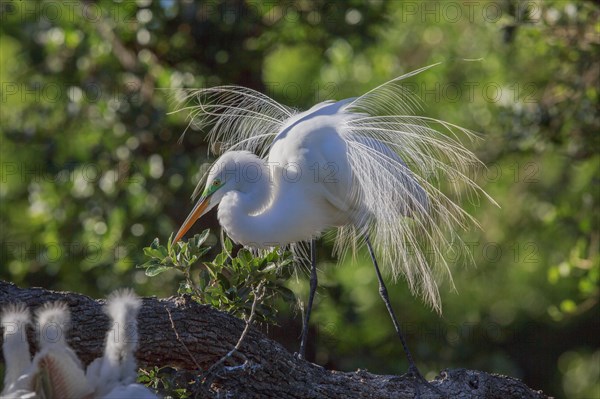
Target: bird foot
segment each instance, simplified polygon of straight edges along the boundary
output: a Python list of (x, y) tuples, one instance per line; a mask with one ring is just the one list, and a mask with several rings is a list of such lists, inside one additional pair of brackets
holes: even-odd
[(418, 369), (415, 364), (411, 364), (407, 372), (402, 376), (412, 380), (415, 388), (415, 399), (421, 399), (421, 387), (425, 387), (437, 394), (439, 398), (447, 398), (448, 396), (437, 387), (425, 379)]

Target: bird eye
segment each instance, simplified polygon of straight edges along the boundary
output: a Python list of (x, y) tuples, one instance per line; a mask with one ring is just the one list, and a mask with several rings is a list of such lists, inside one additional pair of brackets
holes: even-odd
[(213, 182), (213, 186), (217, 186), (221, 184), (221, 183), (220, 179), (215, 179)]

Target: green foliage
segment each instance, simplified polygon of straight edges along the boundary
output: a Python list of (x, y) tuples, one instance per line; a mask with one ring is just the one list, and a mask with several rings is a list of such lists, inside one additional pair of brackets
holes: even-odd
[[(294, 293), (284, 285), (290, 276), (292, 257), (291, 253), (276, 248), (256, 256), (244, 248), (239, 249), (235, 255), (233, 245), (229, 238), (225, 238), (221, 252), (216, 255), (212, 261), (201, 260), (212, 248), (205, 244), (211, 230), (207, 229), (184, 242), (180, 241), (174, 244), (171, 236), (168, 240), (166, 246), (161, 245), (159, 239), (155, 238), (150, 246), (143, 249), (148, 261), (136, 267), (143, 269), (148, 277), (152, 278), (174, 270), (183, 274), (185, 279), (179, 284), (178, 295), (188, 295), (199, 303), (208, 305), (243, 319), (248, 323), (252, 321), (274, 323), (278, 312), (274, 298), (281, 298), (285, 302), (294, 302), (295, 298)], [(151, 369), (141, 369), (138, 381), (160, 392), (164, 395), (182, 399), (192, 397), (187, 388), (191, 381), (181, 381), (181, 375), (177, 381), (170, 367), (155, 367)], [(195, 370), (194, 381), (199, 384), (198, 376), (203, 370)]]
[[(237, 84), (263, 91), (290, 106), (305, 108), (319, 101), (354, 96), (400, 74), (440, 61), (441, 65), (415, 78), (415, 89), (424, 101), (425, 113), (480, 132), (483, 140), (473, 144), (488, 169), (475, 177), (502, 207), (466, 199), (462, 203), (483, 227), (464, 233), (477, 267), (464, 269), (459, 258), (453, 271), (458, 296), (442, 285), (444, 312), (442, 319), (411, 298), (402, 282), (388, 288), (418, 362), (433, 373), (444, 367), (469, 367), (524, 377), (527, 384), (559, 397), (586, 398), (598, 390), (597, 358), (596, 322), (599, 306), (600, 154), (598, 2), (573, 0), (465, 2), (422, 1), (314, 1), (232, 2), (122, 1), (120, 2), (2, 1), (0, 16), (0, 277), (22, 285), (76, 291), (101, 298), (118, 286), (134, 286), (138, 294), (167, 296), (176, 291), (185, 268), (151, 277), (133, 266), (145, 262), (143, 248), (156, 237), (169, 237), (190, 210), (189, 197), (200, 177), (199, 168), (208, 161), (203, 132), (188, 131), (182, 146), (175, 143), (187, 125), (184, 114), (170, 114), (169, 95), (179, 88)], [(334, 268), (327, 256), (332, 248), (320, 243), (320, 285), (312, 322), (317, 363), (344, 370), (363, 368), (387, 374), (404, 372), (403, 356), (378, 296), (372, 268), (366, 255)], [(282, 306), (278, 321), (294, 330), (279, 334), (284, 345), (296, 350), (300, 319)], [(204, 265), (201, 261), (188, 269), (198, 290)], [(305, 278), (289, 285), (304, 296), (309, 288)], [(223, 269), (211, 269), (226, 276), (234, 262), (227, 260)], [(158, 262), (150, 272), (160, 272), (163, 265)], [(235, 304), (239, 294), (226, 294)]]
[(180, 386), (186, 386), (184, 382), (180, 381), (174, 377), (176, 370), (168, 366), (162, 367), (155, 367), (147, 370), (141, 369), (138, 377), (137, 382), (145, 385), (159, 392), (166, 398), (186, 399), (192, 397), (192, 395), (187, 388), (183, 388)]
[(287, 302), (294, 302), (294, 293), (284, 285), (290, 276), (292, 258), (291, 253), (276, 248), (255, 257), (247, 248), (241, 248), (234, 257), (232, 253), (233, 245), (229, 238), (224, 239), (223, 250), (211, 261), (201, 261), (202, 256), (212, 249), (204, 244), (210, 233), (208, 229), (185, 242), (172, 243), (172, 236), (168, 241), (166, 247), (161, 245), (157, 237), (149, 247), (144, 248), (144, 254), (150, 259), (137, 267), (145, 269), (146, 276), (153, 277), (170, 270), (176, 270), (184, 274), (185, 280), (179, 284), (178, 294), (190, 294), (193, 299), (203, 304), (207, 304), (246, 320), (250, 315), (252, 304), (256, 290), (260, 285), (262, 298), (256, 307), (256, 321), (274, 323), (277, 310), (270, 298), (280, 297)]

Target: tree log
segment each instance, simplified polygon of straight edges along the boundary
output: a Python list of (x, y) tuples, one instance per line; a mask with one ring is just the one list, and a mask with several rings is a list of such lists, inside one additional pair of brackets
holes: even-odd
[[(251, 328), (238, 354), (234, 355), (212, 382), (210, 395), (216, 397), (253, 398), (415, 398), (415, 388), (420, 391), (421, 399), (436, 398), (441, 396), (426, 385), (417, 383), (410, 377), (372, 374), (365, 371), (347, 372), (327, 370), (317, 365), (297, 358), (276, 342), (269, 339), (256, 329)], [(143, 305), (138, 315), (139, 348), (136, 354), (140, 367), (173, 365), (183, 373), (205, 371), (233, 348), (245, 326), (243, 321), (206, 305), (197, 304), (186, 297), (162, 298), (143, 298)], [(72, 315), (72, 327), (68, 335), (70, 344), (86, 364), (102, 354), (109, 319), (102, 311), (103, 300), (95, 300), (77, 293), (51, 291), (40, 288), (21, 289), (13, 284), (0, 281), (0, 306), (16, 302), (25, 303), (33, 310), (47, 301), (63, 301), (69, 305)], [(520, 398), (549, 398), (540, 391), (534, 391), (517, 379), (473, 370), (456, 369), (444, 371), (430, 383), (450, 398), (497, 399)], [(34, 334), (30, 331), (30, 341), (35, 348)]]

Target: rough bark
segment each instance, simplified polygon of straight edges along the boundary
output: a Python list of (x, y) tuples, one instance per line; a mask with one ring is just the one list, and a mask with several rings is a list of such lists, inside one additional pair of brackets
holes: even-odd
[[(327, 370), (317, 365), (298, 359), (276, 342), (269, 339), (252, 327), (241, 348), (242, 355), (235, 355), (227, 365), (233, 366), (248, 362), (242, 367), (229, 367), (217, 375), (211, 387), (213, 397), (257, 398), (414, 398), (417, 385), (411, 378), (401, 376), (375, 375), (365, 371), (347, 372)], [(199, 368), (207, 370), (234, 346), (244, 328), (244, 322), (208, 306), (197, 304), (185, 297), (162, 298), (143, 298), (143, 306), (138, 316), (139, 338), (138, 362), (142, 366), (172, 366), (193, 372)], [(77, 293), (51, 291), (40, 288), (21, 289), (10, 283), (0, 281), (0, 306), (13, 302), (23, 302), (33, 309), (45, 302), (61, 300), (70, 306), (73, 321), (68, 340), (84, 362), (88, 363), (101, 354), (109, 321), (102, 309), (103, 300), (95, 300)], [(444, 371), (431, 383), (450, 398), (520, 398), (549, 398), (544, 393), (530, 389), (518, 379), (472, 370), (456, 369)], [(422, 399), (441, 397), (424, 385), (419, 385)]]

